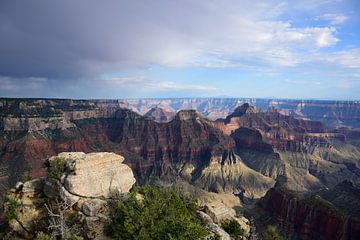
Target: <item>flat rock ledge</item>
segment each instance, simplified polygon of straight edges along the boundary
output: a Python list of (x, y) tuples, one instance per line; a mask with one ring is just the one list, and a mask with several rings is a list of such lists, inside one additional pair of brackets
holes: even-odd
[(63, 159), (66, 164), (66, 170), (61, 178), (61, 182), (66, 191), (73, 195), (81, 197), (98, 198), (109, 198), (113, 194), (124, 193), (128, 192), (136, 181), (130, 167), (123, 163), (124, 157), (121, 156), (114, 153), (104, 152), (86, 154), (82, 152), (63, 152), (49, 159), (50, 162), (58, 158)]

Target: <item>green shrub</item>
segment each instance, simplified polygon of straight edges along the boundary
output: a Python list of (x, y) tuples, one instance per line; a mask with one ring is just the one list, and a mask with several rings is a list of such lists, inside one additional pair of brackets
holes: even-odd
[(21, 181), (24, 182), (30, 181), (32, 179), (30, 171), (25, 171), (21, 176)]
[(50, 161), (50, 165), (48, 171), (48, 176), (51, 178), (58, 180), (60, 180), (61, 177), (64, 172), (65, 172), (66, 168), (66, 164), (65, 160), (59, 157), (56, 157)]
[(72, 223), (76, 220), (76, 216), (75, 212), (70, 212), (67, 214), (67, 218), (66, 221), (71, 224)]
[(200, 222), (196, 217), (195, 199), (190, 200), (187, 196), (187, 201), (184, 201), (178, 191), (171, 189), (163, 189), (155, 187), (144, 187), (137, 190), (142, 196), (141, 201), (136, 198), (136, 191), (132, 191), (128, 199), (118, 201), (115, 208), (115, 212), (108, 227), (109, 234), (116, 239), (130, 240), (135, 239), (141, 240), (150, 239), (185, 239), (183, 240), (199, 239), (208, 235), (207, 230), (201, 226)]
[(221, 240), (221, 236), (217, 234), (214, 234), (214, 235), (206, 239), (211, 240)]
[(17, 212), (22, 206), (22, 205), (21, 201), (15, 198), (10, 196), (6, 196), (5, 200), (6, 210), (5, 215), (5, 219), (9, 221), (12, 219), (17, 219)]
[(221, 226), (229, 235), (235, 239), (242, 239), (242, 237), (244, 234), (244, 230), (242, 229), (240, 224), (234, 219), (230, 219), (232, 220), (227, 220), (222, 223)]
[[(56, 237), (51, 236), (43, 232), (38, 232), (36, 236), (36, 240), (56, 240)], [(79, 236), (75, 235), (71, 235), (73, 236), (66, 238), (66, 240), (83, 240), (83, 238)]]
[(78, 236), (76, 235), (72, 235), (71, 237), (66, 240), (83, 240), (83, 237)]
[(36, 236), (36, 240), (56, 240), (56, 238), (48, 235), (49, 234), (47, 234), (43, 232), (38, 232)]
[(264, 240), (283, 240), (283, 238), (279, 235), (277, 230), (276, 227), (269, 225), (264, 233)]

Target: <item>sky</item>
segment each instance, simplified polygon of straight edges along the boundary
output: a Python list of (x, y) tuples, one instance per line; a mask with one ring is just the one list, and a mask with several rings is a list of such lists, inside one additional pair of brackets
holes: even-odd
[(60, 98), (109, 98), (226, 97), (282, 98), (313, 99), (360, 100), (360, 0), (354, 0), (202, 0), (101, 0), (53, 0), (49, 1), (33, 0), (0, 0), (0, 97), (37, 97)]

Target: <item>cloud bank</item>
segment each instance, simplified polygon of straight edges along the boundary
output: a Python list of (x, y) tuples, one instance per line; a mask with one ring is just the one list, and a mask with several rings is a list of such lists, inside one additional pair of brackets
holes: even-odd
[[(108, 0), (104, 1), (84, 0), (73, 1), (69, 0), (42, 1), (30, 0), (25, 1), (3, 0), (0, 4), (0, 73), (1, 93), (7, 91), (36, 90), (53, 88), (86, 82), (100, 85), (104, 74), (112, 74), (137, 71), (144, 71), (153, 66), (176, 69), (187, 68), (233, 68), (257, 71), (276, 69), (301, 68), (305, 65), (315, 63), (342, 69), (359, 67), (360, 46), (343, 49), (327, 50), (337, 46), (342, 41), (338, 31), (340, 25), (349, 21), (349, 17), (341, 13), (327, 12), (323, 13), (319, 10), (335, 1), (301, 1), (295, 4), (285, 1), (230, 0), (226, 1), (169, 1), (165, 0), (153, 1), (122, 1)], [(178, 89), (200, 91), (211, 91), (218, 89), (210, 84), (203, 85), (166, 79), (154, 80), (148, 77), (130, 76), (133, 80), (131, 84), (119, 76), (117, 80), (111, 83), (132, 86), (156, 87), (165, 90)], [(297, 24), (286, 15), (293, 13), (299, 14), (303, 12), (312, 13), (311, 18), (321, 20), (325, 24)]]

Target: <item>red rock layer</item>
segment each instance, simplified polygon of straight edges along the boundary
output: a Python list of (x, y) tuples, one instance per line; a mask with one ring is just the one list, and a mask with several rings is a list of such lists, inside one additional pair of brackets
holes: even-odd
[(268, 112), (263, 112), (252, 107), (247, 104), (244, 104), (236, 109), (234, 112), (225, 119), (220, 119), (214, 122), (214, 126), (226, 134), (230, 135), (240, 128), (244, 127), (256, 129), (261, 133), (262, 138), (274, 148), (281, 151), (304, 152), (311, 152), (314, 146), (325, 147), (331, 147), (327, 140), (329, 138), (345, 141), (346, 138), (344, 134), (340, 132), (333, 132), (324, 126), (321, 122), (297, 119), (291, 116), (286, 116), (279, 113), (276, 109), (270, 108)]
[[(341, 240), (346, 239), (353, 240), (360, 239), (360, 218), (352, 216), (337, 208), (330, 202), (325, 200), (318, 195), (304, 196), (300, 196), (300, 195), (279, 187), (276, 187), (269, 190), (259, 203), (259, 206), (271, 214), (278, 224), (280, 229), (287, 239), (292, 239), (297, 238), (305, 240), (316, 240), (320, 239), (325, 240)], [(347, 199), (345, 195), (343, 199)]]

